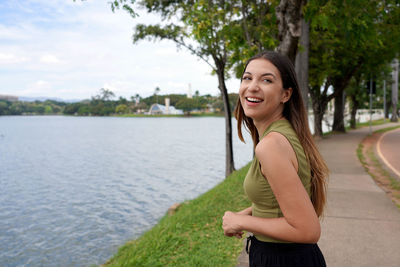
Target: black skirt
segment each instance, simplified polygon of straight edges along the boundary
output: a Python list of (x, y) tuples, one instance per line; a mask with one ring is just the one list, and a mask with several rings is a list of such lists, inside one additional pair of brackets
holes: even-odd
[(287, 243), (282, 243), (264, 242), (257, 240), (253, 235), (248, 238), (247, 248), (250, 240), (249, 259), (249, 267), (327, 267), (323, 256), (317, 244)]

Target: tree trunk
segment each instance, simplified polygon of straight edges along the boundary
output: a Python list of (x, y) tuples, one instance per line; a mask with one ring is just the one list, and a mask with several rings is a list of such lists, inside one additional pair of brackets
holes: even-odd
[(297, 52), (296, 58), (295, 67), (298, 80), (301, 91), (302, 96), (306, 111), (308, 113), (309, 104), (308, 103), (309, 101), (308, 96), (309, 92), (308, 83), (309, 61), (309, 22), (306, 22), (302, 17), (301, 28), (301, 32), (300, 43), (302, 50)]
[(279, 44), (276, 50), (281, 53), (286, 55), (294, 64), (296, 55), (298, 42), (301, 34), (301, 11), (304, 4), (304, 0), (280, 0), (279, 4), (276, 8), (276, 14), (278, 26), (278, 36)]
[(352, 129), (356, 129), (356, 116), (359, 105), (359, 103), (356, 96), (355, 95), (351, 95), (352, 106), (351, 111), (351, 115), (350, 126)]
[(322, 123), (324, 112), (323, 110), (322, 112), (322, 107), (318, 105), (313, 105), (314, 119), (314, 136), (318, 137), (322, 137), (323, 136)]
[(388, 119), (389, 118), (389, 114), (391, 102), (391, 98), (387, 97), (386, 98), (386, 107), (387, 107), (384, 115), (385, 117), (385, 119)]
[(345, 132), (344, 121), (344, 106), (345, 102), (344, 95), (344, 91), (347, 87), (351, 79), (355, 74), (361, 65), (361, 60), (356, 66), (344, 72), (344, 74), (334, 78), (332, 84), (335, 92), (331, 95), (335, 98), (334, 120), (332, 130), (334, 131)]
[(230, 174), (235, 170), (234, 165), (233, 151), (232, 134), (232, 121), (230, 105), (228, 95), (227, 89), (225, 84), (224, 69), (217, 69), (218, 80), (219, 82), (219, 87), (222, 97), (224, 105), (225, 128), (225, 132), (226, 136), (225, 135), (226, 159), (226, 163), (225, 165), (226, 169), (225, 173), (226, 177)]
[(323, 135), (322, 123), (323, 117), (327, 108), (328, 100), (327, 98), (321, 95), (320, 94), (318, 98), (316, 94), (312, 94), (314, 90), (310, 90), (311, 94), (312, 105), (314, 117), (314, 136), (318, 137), (322, 137)]
[(392, 88), (392, 113), (391, 122), (397, 122), (398, 120), (397, 110), (398, 98), (398, 89), (399, 91), (398, 82), (398, 77), (399, 63), (397, 59), (394, 59), (392, 65), (393, 70), (392, 73), (392, 81), (393, 79)]
[(333, 124), (332, 131), (345, 132), (344, 119), (344, 109), (345, 103), (344, 94), (344, 90), (342, 89), (337, 89), (340, 90), (334, 99), (335, 99), (334, 104), (335, 105), (334, 112), (334, 119)]

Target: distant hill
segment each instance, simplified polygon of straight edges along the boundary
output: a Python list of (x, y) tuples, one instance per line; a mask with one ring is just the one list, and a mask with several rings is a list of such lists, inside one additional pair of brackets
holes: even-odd
[(73, 103), (82, 101), (82, 99), (64, 99), (52, 97), (18, 97), (19, 102), (20, 101), (29, 102), (39, 101), (44, 102), (42, 101), (50, 100), (67, 103)]

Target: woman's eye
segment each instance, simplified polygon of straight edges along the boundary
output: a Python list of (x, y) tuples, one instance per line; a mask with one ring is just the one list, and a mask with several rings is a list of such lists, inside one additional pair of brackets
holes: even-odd
[(251, 78), (247, 76), (246, 76), (241, 79), (243, 80), (251, 80)]
[(262, 81), (269, 83), (273, 82), (269, 79), (265, 79)]

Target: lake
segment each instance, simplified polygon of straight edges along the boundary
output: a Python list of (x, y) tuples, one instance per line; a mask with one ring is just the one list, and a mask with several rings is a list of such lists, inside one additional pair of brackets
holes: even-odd
[[(224, 179), (225, 165), (224, 117), (166, 118), (69, 117), (62, 116), (0, 116), (0, 266), (87, 266), (104, 263), (127, 241), (136, 238), (155, 224), (172, 204), (194, 198), (212, 188)], [(233, 120), (235, 168), (240, 168), (252, 159), (252, 146), (249, 136), (247, 144), (240, 143), (236, 133), (236, 120)]]

